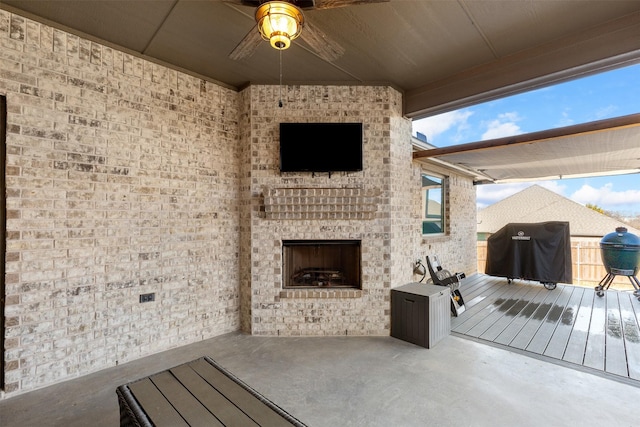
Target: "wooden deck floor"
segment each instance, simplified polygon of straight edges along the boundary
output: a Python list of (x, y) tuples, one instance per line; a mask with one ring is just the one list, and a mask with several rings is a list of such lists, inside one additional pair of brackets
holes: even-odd
[(607, 291), (604, 297), (598, 297), (593, 289), (560, 284), (553, 290), (547, 290), (541, 283), (515, 280), (509, 285), (506, 279), (480, 274), (464, 279), (460, 288), (467, 310), (458, 317), (452, 317), (452, 333), (520, 351), (541, 358), (564, 362), (635, 383), (640, 387), (640, 301), (630, 292)]

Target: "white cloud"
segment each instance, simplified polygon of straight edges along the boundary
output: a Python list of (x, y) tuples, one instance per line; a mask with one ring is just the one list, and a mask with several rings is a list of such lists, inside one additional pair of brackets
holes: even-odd
[(504, 199), (533, 185), (538, 185), (561, 195), (562, 195), (566, 187), (555, 181), (539, 181), (537, 182), (529, 182), (513, 183), (495, 184), (479, 185), (476, 189), (476, 194), (477, 208), (481, 209), (487, 206)]
[(512, 195), (520, 191), (529, 186), (528, 184), (515, 183), (513, 184), (496, 184), (478, 185), (476, 188), (476, 195), (477, 207), (481, 209), (481, 208), (485, 207)]
[(633, 205), (640, 205), (640, 190), (633, 189), (622, 191), (615, 191), (612, 183), (608, 183), (598, 188), (585, 184), (571, 195), (570, 198), (575, 201), (582, 204), (593, 204), (608, 210), (618, 210), (627, 209)]
[(567, 187), (563, 184), (561, 184), (557, 181), (541, 181), (534, 183), (541, 186), (542, 187), (564, 196), (564, 193)]
[[(432, 144), (436, 137), (451, 129), (456, 129), (458, 134), (459, 133), (468, 127), (468, 119), (474, 112), (467, 110), (458, 110), (423, 119), (413, 121), (412, 125), (413, 133), (419, 132), (427, 136), (427, 141)], [(444, 144), (435, 144), (439, 146)]]
[(597, 119), (602, 119), (610, 117), (613, 117), (618, 109), (618, 107), (610, 104), (610, 105), (603, 107), (598, 109), (595, 114)]
[(561, 119), (556, 123), (557, 128), (558, 127), (562, 127), (569, 126), (574, 124), (574, 120), (570, 118), (569, 114), (567, 110), (566, 110), (561, 113), (562, 115)]
[(506, 120), (514, 122), (517, 121), (522, 120), (517, 112), (505, 112), (507, 113), (502, 113), (497, 116), (501, 120)]
[(564, 194), (567, 190), (567, 185), (562, 181), (538, 181), (531, 182), (496, 184), (478, 185), (476, 188), (476, 201), (477, 209), (482, 209), (492, 204), (502, 200), (532, 185), (539, 185), (583, 205), (590, 204), (596, 205), (608, 211), (623, 213), (631, 213), (638, 214), (640, 205), (640, 190), (635, 189), (631, 189), (623, 191), (615, 191), (612, 183), (608, 183), (599, 187), (595, 187), (585, 184), (568, 196)]
[(482, 135), (481, 139), (486, 140), (516, 135), (523, 133), (520, 127), (515, 122), (522, 120), (516, 112), (506, 112), (498, 115), (498, 118), (487, 123), (486, 122), (487, 130)]
[(481, 139), (484, 140), (488, 140), (493, 139), (520, 134), (523, 133), (519, 126), (514, 123), (501, 123), (497, 121), (494, 121), (489, 124), (488, 130), (483, 133)]

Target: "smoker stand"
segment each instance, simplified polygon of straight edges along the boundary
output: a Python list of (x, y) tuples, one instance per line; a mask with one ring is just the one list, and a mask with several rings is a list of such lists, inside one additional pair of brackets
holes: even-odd
[(638, 299), (640, 302), (640, 282), (634, 274), (634, 270), (623, 270), (612, 268), (610, 268), (610, 272), (603, 278), (595, 288), (596, 293), (600, 297), (604, 296), (604, 291), (608, 290), (614, 279), (617, 275), (629, 277), (628, 278), (634, 288), (634, 292), (633, 293)]

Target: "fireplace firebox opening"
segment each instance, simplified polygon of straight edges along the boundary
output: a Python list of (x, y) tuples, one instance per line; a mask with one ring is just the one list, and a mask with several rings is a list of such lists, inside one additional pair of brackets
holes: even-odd
[(344, 288), (361, 289), (361, 240), (285, 240), (282, 245), (283, 255), (283, 288), (288, 289), (315, 288)]

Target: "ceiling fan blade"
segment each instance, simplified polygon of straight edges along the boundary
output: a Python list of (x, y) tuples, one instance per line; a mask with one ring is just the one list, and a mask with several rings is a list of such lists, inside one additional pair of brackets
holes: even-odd
[(229, 54), (229, 58), (233, 60), (239, 60), (243, 59), (252, 55), (258, 47), (263, 41), (256, 24), (245, 36), (242, 40)]
[(342, 7), (363, 4), (379, 3), (384, 2), (388, 2), (391, 0), (315, 0), (315, 5), (314, 9), (326, 9)]
[(326, 61), (331, 62), (335, 61), (344, 54), (345, 50), (339, 43), (332, 39), (314, 25), (307, 21), (305, 24), (300, 37), (319, 57)]

